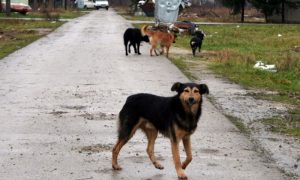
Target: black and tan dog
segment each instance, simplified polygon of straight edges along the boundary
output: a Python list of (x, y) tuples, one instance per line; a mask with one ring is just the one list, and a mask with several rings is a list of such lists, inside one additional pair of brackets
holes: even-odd
[(204, 41), (205, 33), (202, 31), (196, 31), (190, 41), (190, 45), (192, 50), (193, 56), (195, 56), (196, 50), (198, 48), (199, 53), (201, 50), (203, 39)]
[[(156, 168), (163, 169), (163, 167), (156, 159), (154, 152), (154, 144), (159, 132), (170, 139), (171, 142), (173, 158), (178, 177), (181, 178), (187, 178), (183, 169), (185, 169), (192, 159), (191, 144), (190, 137), (196, 129), (199, 118), (201, 114), (202, 100), (202, 95), (210, 93), (206, 84), (185, 83), (185, 84), (177, 82), (172, 86), (171, 91), (177, 91), (176, 95), (172, 97), (164, 97), (148, 94), (136, 94), (128, 97), (125, 104), (119, 114), (119, 119), (118, 140), (112, 151), (112, 166), (116, 171), (121, 169), (117, 161), (118, 155), (121, 149), (130, 139), (133, 136), (137, 129), (141, 129), (146, 134), (148, 141), (147, 152), (150, 159)], [(179, 152), (179, 144), (182, 139), (185, 150), (187, 156), (185, 161), (181, 164)]]

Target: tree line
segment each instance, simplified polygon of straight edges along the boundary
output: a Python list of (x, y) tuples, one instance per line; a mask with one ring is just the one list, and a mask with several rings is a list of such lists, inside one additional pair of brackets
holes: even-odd
[[(281, 16), (281, 22), (284, 23), (286, 22), (285, 14), (286, 12), (286, 8), (292, 8), (296, 9), (300, 7), (300, 0), (221, 0), (222, 4), (227, 7), (232, 9), (233, 14), (241, 14), (241, 22), (244, 22), (244, 18), (245, 14), (244, 15), (246, 4), (248, 3), (252, 4), (252, 5), (263, 13), (267, 22), (268, 17), (274, 14), (280, 14)], [(135, 5), (137, 4), (139, 0), (109, 0), (114, 4), (124, 5), (127, 4)], [(6, 12), (8, 16), (10, 13), (10, 8), (11, 0), (5, 0), (6, 2)], [(65, 7), (63, 8), (67, 9), (67, 4), (70, 4), (70, 0), (62, 0)], [(34, 4), (34, 5), (33, 9), (36, 10), (36, 5), (38, 1), (39, 0), (33, 0)], [(53, 1), (54, 0), (49, 0), (49, 4), (51, 5)], [(42, 1), (45, 2), (47, 1)]]
[(300, 7), (300, 0), (222, 0), (223, 5), (232, 9), (234, 14), (241, 14), (241, 22), (244, 22), (244, 15), (245, 7), (247, 2), (252, 4), (255, 8), (259, 9), (264, 15), (266, 20), (270, 16), (274, 14), (280, 14), (281, 16), (281, 22), (284, 23), (286, 22), (285, 16), (286, 10), (287, 7), (296, 9)]

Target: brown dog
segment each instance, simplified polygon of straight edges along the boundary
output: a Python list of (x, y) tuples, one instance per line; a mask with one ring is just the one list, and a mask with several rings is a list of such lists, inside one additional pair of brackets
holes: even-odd
[(151, 46), (150, 53), (151, 57), (154, 49), (155, 54), (158, 55), (156, 51), (155, 51), (158, 45), (160, 45), (162, 50), (161, 54), (164, 54), (164, 48), (166, 48), (166, 55), (168, 58), (169, 50), (173, 42), (175, 42), (175, 37), (174, 33), (169, 32), (155, 31), (148, 30), (148, 25), (144, 25), (141, 29), (143, 35), (147, 35), (149, 38)]

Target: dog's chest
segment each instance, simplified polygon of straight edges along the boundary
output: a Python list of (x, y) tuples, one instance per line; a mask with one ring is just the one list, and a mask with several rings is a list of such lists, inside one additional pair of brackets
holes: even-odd
[(178, 128), (179, 128), (192, 134), (195, 130), (197, 126), (198, 118), (194, 117), (193, 115), (189, 115), (181, 116), (178, 114), (176, 114), (176, 118), (175, 122)]

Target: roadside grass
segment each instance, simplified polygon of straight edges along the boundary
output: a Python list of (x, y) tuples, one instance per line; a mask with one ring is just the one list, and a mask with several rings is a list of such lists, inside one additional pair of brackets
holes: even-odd
[(48, 21), (41, 21), (21, 20), (1, 20), (0, 23), (0, 59), (15, 51), (16, 50), (21, 48), (27, 45), (43, 36), (63, 24), (63, 22), (57, 22), (53, 23)]
[[(234, 82), (239, 84), (247, 88), (253, 88), (262, 90), (260, 94), (255, 94), (255, 97), (284, 103), (292, 105), (293, 109), (293, 113), (290, 112), (289, 115), (300, 116), (300, 52), (295, 52), (295, 46), (300, 46), (300, 25), (254, 25), (246, 24), (244, 25), (201, 25), (200, 27), (206, 34), (202, 49), (202, 53), (192, 59), (200, 63), (205, 60), (209, 63), (209, 68), (218, 74), (229, 79)], [(284, 122), (284, 126), (280, 125), (277, 120), (268, 120), (267, 123), (272, 123), (279, 129), (275, 131), (299, 137), (300, 132), (299, 125), (300, 119), (293, 120), (299, 123), (289, 123), (286, 119), (291, 116), (286, 116), (279, 122)], [(275, 64), (278, 71), (275, 73), (254, 69), (253, 67), (257, 60), (260, 60), (267, 64)], [(178, 36), (176, 43), (177, 47), (185, 48), (190, 50), (189, 43), (191, 36)], [(265, 91), (273, 91), (277, 93), (272, 94), (262, 93)], [(187, 57), (186, 60), (192, 60)]]
[[(70, 19), (78, 17), (83, 15), (87, 13), (86, 11), (73, 10), (69, 10), (57, 9), (57, 10), (49, 12), (48, 14), (44, 12), (30, 12), (25, 15), (19, 13), (13, 12), (11, 14), (10, 18), (44, 18), (48, 18), (52, 16), (56, 16), (63, 19)], [(0, 18), (5, 18), (7, 17), (5, 13), (0, 13)]]
[(273, 132), (287, 134), (296, 137), (300, 139), (300, 121), (299, 112), (296, 114), (294, 114), (294, 117), (290, 116), (284, 118), (280, 117), (276, 117), (267, 119), (262, 119), (261, 122), (269, 127), (268, 129)]
[(176, 65), (188, 78), (192, 80), (192, 79), (196, 79), (196, 78), (189, 70), (189, 66), (185, 63), (183, 59), (184, 59), (184, 56), (180, 56), (178, 55), (174, 56), (173, 54), (172, 56), (171, 54), (170, 59), (172, 59), (172, 63)]
[(236, 117), (228, 115), (224, 115), (239, 129), (240, 132), (248, 136), (249, 138), (250, 134), (250, 129), (245, 125), (244, 124), (242, 120)]
[[(279, 92), (284, 95), (296, 94), (300, 92), (300, 53), (294, 51), (294, 47), (300, 45), (300, 26), (296, 25), (212, 25), (202, 25), (200, 28), (204, 30), (207, 35), (203, 43), (202, 50), (214, 52), (213, 56), (207, 57), (210, 61), (210, 68), (216, 72), (225, 76), (231, 80), (240, 84), (246, 87), (256, 87)], [(275, 64), (278, 70), (278, 73), (273, 73), (254, 69), (253, 66), (258, 60), (260, 60), (267, 64)], [(179, 36), (176, 42), (176, 46), (190, 49), (189, 44), (190, 36)], [(279, 33), (281, 37), (278, 36)]]

